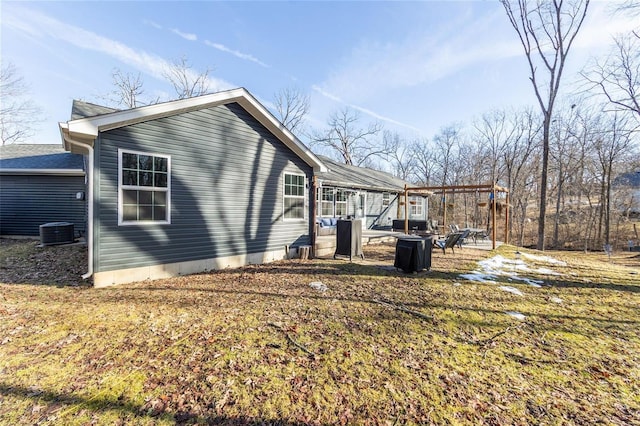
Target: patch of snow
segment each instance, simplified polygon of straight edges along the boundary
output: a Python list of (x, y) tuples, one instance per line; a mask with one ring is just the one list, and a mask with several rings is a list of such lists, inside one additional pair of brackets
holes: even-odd
[(498, 288), (504, 291), (520, 296), (524, 296), (524, 294), (519, 290), (513, 287), (509, 286), (499, 286)]
[(465, 279), (471, 281), (496, 284), (495, 276), (487, 274), (484, 274), (478, 271), (474, 271), (467, 274), (459, 274), (459, 278)]
[(505, 313), (508, 315), (513, 317), (519, 320), (525, 320), (526, 318), (527, 317), (523, 314), (518, 312), (512, 311), (506, 311)]
[(318, 282), (312, 282), (308, 285), (316, 290), (323, 292), (327, 291), (327, 286), (321, 282), (317, 281)]
[(553, 297), (549, 300), (554, 303), (561, 304), (563, 302), (562, 299), (561, 299), (557, 297)]
[(453, 282), (453, 286), (461, 286), (461, 283), (457, 282)]
[(521, 256), (536, 261), (548, 263), (557, 265), (562, 266), (566, 266), (566, 262), (558, 260), (548, 256), (541, 256), (528, 253), (521, 253)]

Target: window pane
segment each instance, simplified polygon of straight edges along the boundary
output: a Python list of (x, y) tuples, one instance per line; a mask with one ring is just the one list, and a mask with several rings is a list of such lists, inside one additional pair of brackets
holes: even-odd
[(153, 170), (153, 157), (151, 156), (143, 155), (139, 155), (139, 169), (142, 170)]
[(123, 204), (126, 205), (133, 205), (137, 204), (138, 200), (137, 199), (138, 195), (138, 191), (132, 190), (124, 190), (123, 193)]
[(153, 220), (160, 221), (164, 221), (167, 219), (166, 212), (166, 206), (154, 206), (153, 209)]
[(122, 183), (124, 185), (130, 185), (137, 186), (138, 182), (137, 180), (138, 174), (136, 171), (123, 170)]
[(139, 186), (153, 186), (153, 173), (151, 172), (140, 172), (139, 175)]
[(167, 158), (159, 157), (154, 157), (154, 169), (155, 171), (166, 172), (168, 171), (168, 163)]
[(322, 213), (321, 211), (322, 216), (333, 216), (333, 203), (331, 202), (322, 202), (321, 207)]
[(284, 218), (304, 218), (304, 203), (302, 199), (294, 198), (285, 198), (284, 203), (285, 207)]
[(152, 203), (152, 194), (154, 194), (150, 191), (139, 191), (139, 204), (142, 205), (151, 205)]
[(167, 186), (167, 174), (165, 173), (157, 173), (157, 171), (154, 175), (155, 180), (154, 185), (156, 187), (166, 188)]
[(136, 221), (137, 219), (137, 210), (138, 210), (136, 205), (125, 205), (123, 208), (123, 220), (126, 221)]
[(123, 168), (132, 169), (137, 169), (138, 167), (138, 158), (137, 154), (127, 153), (122, 153), (122, 166)]
[(154, 203), (156, 206), (161, 205), (166, 205), (166, 192), (160, 191), (155, 191), (154, 194)]
[(140, 205), (138, 211), (139, 209), (139, 220), (143, 221), (146, 220), (152, 220), (153, 218), (152, 213), (153, 215), (153, 208), (152, 206), (144, 205)]

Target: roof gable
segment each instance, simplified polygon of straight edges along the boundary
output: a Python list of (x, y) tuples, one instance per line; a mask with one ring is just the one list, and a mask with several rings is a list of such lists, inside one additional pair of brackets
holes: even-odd
[(118, 111), (117, 109), (107, 107), (86, 102), (79, 100), (73, 100), (72, 106), (71, 119), (74, 120), (84, 118), (93, 117), (99, 115), (105, 114)]
[(192, 111), (233, 103), (237, 103), (304, 161), (316, 171), (326, 171), (326, 168), (317, 157), (244, 88), (230, 90), (201, 96), (178, 100), (120, 111), (114, 111), (90, 117), (81, 118), (59, 123), (64, 146), (68, 150), (72, 149), (68, 139), (93, 144), (99, 133), (126, 126)]

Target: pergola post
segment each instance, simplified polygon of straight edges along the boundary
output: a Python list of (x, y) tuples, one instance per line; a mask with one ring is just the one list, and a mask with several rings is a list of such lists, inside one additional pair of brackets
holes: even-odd
[(491, 210), (492, 214), (492, 249), (496, 249), (496, 209), (497, 211), (496, 206), (497, 202), (496, 197), (495, 185), (494, 183), (493, 189), (491, 193), (492, 202), (492, 206)]
[(507, 191), (506, 196), (505, 217), (505, 244), (509, 244), (509, 198), (509, 194)]
[(405, 183), (404, 192), (404, 199), (405, 209), (404, 220), (404, 233), (408, 235), (409, 233), (409, 213), (408, 191), (408, 187)]

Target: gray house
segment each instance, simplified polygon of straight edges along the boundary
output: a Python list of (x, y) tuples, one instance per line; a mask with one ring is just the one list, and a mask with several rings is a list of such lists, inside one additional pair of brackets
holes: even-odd
[(83, 159), (81, 155), (66, 152), (61, 145), (31, 144), (12, 144), (0, 147), (0, 236), (37, 236), (40, 232), (40, 225), (52, 222), (73, 222), (76, 236), (84, 235), (86, 226), (85, 176)]
[[(94, 286), (101, 286), (185, 274), (284, 258), (289, 250), (311, 243), (313, 227), (311, 182), (314, 173), (327, 171), (322, 162), (285, 128), (244, 88), (122, 111), (89, 111), (83, 107), (70, 121), (59, 123), (65, 150), (86, 156), (88, 213), (87, 236), (89, 265), (86, 277), (93, 276)], [(88, 112), (99, 115), (81, 117)]]
[[(402, 195), (406, 184), (412, 186), (407, 182), (397, 178), (390, 174), (381, 171), (340, 163), (324, 156), (320, 156), (321, 161), (328, 167), (326, 172), (317, 173), (317, 216), (320, 221), (327, 218), (350, 217), (361, 219), (364, 229), (379, 229), (391, 228), (394, 219), (404, 218), (404, 211)], [(410, 196), (409, 203), (409, 218), (413, 220), (427, 220), (428, 200), (425, 196)]]

